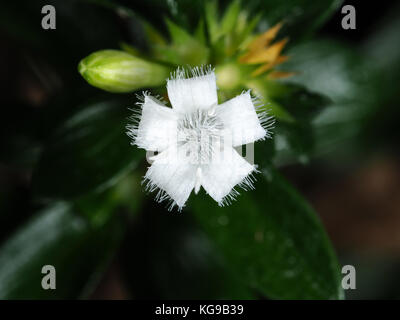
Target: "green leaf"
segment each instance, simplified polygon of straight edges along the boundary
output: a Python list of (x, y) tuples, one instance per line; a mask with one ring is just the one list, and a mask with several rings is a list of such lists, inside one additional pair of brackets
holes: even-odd
[(315, 144), (315, 133), (311, 123), (297, 121), (292, 123), (283, 122), (277, 123), (274, 131), (275, 149), (275, 156), (272, 162), (277, 166), (289, 165), (295, 163), (307, 164), (314, 152)]
[(188, 65), (195, 66), (207, 63), (209, 55), (209, 50), (205, 44), (198, 40), (184, 29), (171, 21), (167, 19), (166, 22), (172, 43), (169, 45), (156, 45), (149, 43), (156, 59), (172, 64), (178, 65)]
[(172, 42), (177, 45), (183, 45), (187, 43), (188, 42), (193, 41), (195, 40), (192, 35), (191, 35), (183, 28), (174, 23), (170, 20), (166, 18), (166, 22), (167, 26)]
[(195, 30), (194, 35), (195, 39), (201, 43), (201, 44), (206, 45), (206, 39), (205, 28), (205, 24), (203, 19), (201, 19), (198, 24)]
[[(261, 81), (258, 79), (245, 83), (247, 87), (253, 89), (255, 93), (262, 97), (265, 109), (276, 118), (275, 127), (273, 130), (276, 150), (275, 154), (274, 163), (279, 166), (290, 164), (295, 162), (306, 163), (315, 152), (315, 142), (316, 136), (315, 129), (312, 124), (315, 118), (322, 112), (331, 105), (331, 100), (319, 93), (311, 92), (302, 86), (297, 84), (283, 83), (275, 81)], [(270, 153), (269, 149), (265, 150), (265, 145), (263, 142), (258, 148), (259, 152), (269, 158)], [(262, 162), (266, 160), (261, 158)]]
[(354, 151), (354, 146), (360, 145), (353, 140), (358, 137), (367, 118), (372, 116), (379, 106), (380, 85), (379, 84), (381, 77), (371, 61), (363, 56), (353, 48), (344, 45), (339, 42), (329, 40), (305, 42), (293, 48), (288, 53), (290, 60), (284, 64), (282, 68), (296, 72), (294, 76), (287, 78), (284, 83), (296, 84), (305, 87), (308, 91), (326, 96), (332, 102), (330, 106), (326, 108), (314, 119), (312, 124), (316, 134), (316, 154), (318, 155), (330, 152), (339, 148), (345, 150), (344, 145)]
[[(245, 86), (253, 91), (257, 95), (261, 97), (266, 110), (277, 119), (281, 121), (290, 122), (294, 122), (295, 120), (285, 107), (280, 104), (272, 99), (277, 95), (271, 90), (270, 91), (269, 85), (271, 82), (262, 81), (259, 79), (254, 80), (246, 81)], [(279, 93), (278, 97), (284, 94), (286, 89), (281, 89)]]
[(253, 298), (251, 292), (232, 275), (227, 267), (223, 264), (223, 260), (213, 244), (197, 226), (191, 215), (187, 214), (181, 215), (166, 213), (163, 206), (151, 201), (144, 209), (136, 221), (133, 228), (129, 233), (129, 237), (126, 242), (121, 255), (124, 274), (124, 282), (130, 287), (135, 298), (144, 299), (224, 299)]
[(254, 30), (257, 26), (261, 18), (261, 14), (251, 15), (246, 11), (242, 11), (239, 15), (236, 27), (235, 34), (236, 41), (235, 44), (235, 49), (238, 48), (243, 51), (244, 51), (246, 47), (252, 39), (251, 35)]
[(131, 146), (129, 138), (125, 134), (125, 129), (128, 114), (127, 107), (133, 105), (133, 101), (122, 100), (112, 100), (90, 104), (84, 107), (64, 122), (50, 139), (40, 159), (33, 176), (33, 188), (36, 195), (42, 197), (70, 198), (80, 196), (92, 190), (102, 190), (116, 183), (124, 175), (135, 168), (144, 155), (143, 152)]
[[(264, 22), (271, 26), (281, 21), (285, 22), (284, 33), (291, 37), (291, 43), (298, 42), (305, 37), (309, 36), (331, 17), (334, 12), (340, 8), (343, 2), (342, 0), (322, 0), (317, 2), (310, 0), (247, 0), (241, 2), (241, 7), (251, 12), (252, 17), (261, 13)], [(220, 13), (230, 7), (233, 15), (234, 11), (231, 2), (221, 2), (217, 7), (217, 1), (183, 0), (179, 1), (149, 0), (145, 5), (137, 8), (143, 15), (153, 19), (162, 18), (157, 12), (167, 13), (176, 21), (188, 28), (193, 28), (198, 22), (200, 16), (200, 12), (205, 11), (206, 15), (207, 24), (210, 29), (210, 35), (213, 43), (217, 39), (220, 31), (218, 20), (218, 7), (220, 7)], [(151, 11), (152, 17), (149, 16)]]
[(236, 26), (241, 7), (240, 5), (240, 1), (236, 0), (234, 0), (228, 7), (225, 12), (221, 20), (221, 30), (222, 34), (226, 34), (232, 32), (235, 27)]
[(298, 121), (310, 121), (314, 118), (329, 105), (330, 105), (332, 101), (324, 95), (320, 93), (316, 93), (308, 90), (303, 86), (295, 84), (284, 84), (277, 82), (273, 83), (269, 81), (266, 86), (266, 92), (267, 96), (273, 99), (282, 106)]
[(210, 39), (211, 43), (215, 43), (219, 36), (220, 29), (219, 25), (218, 12), (217, 2), (215, 1), (206, 1), (205, 4), (205, 16), (208, 32)]
[(330, 107), (331, 100), (320, 94), (314, 93), (298, 85), (282, 85), (277, 83), (276, 86), (281, 85), (279, 93), (268, 92), (276, 99), (272, 103), (277, 103), (292, 117), (293, 121), (276, 121), (274, 140), (276, 138), (276, 156), (274, 160), (275, 164), (280, 166), (290, 164), (294, 162), (307, 163), (314, 154), (315, 150), (316, 133), (313, 124), (314, 119), (322, 112)]
[(310, 91), (324, 94), (337, 103), (352, 101), (361, 98), (367, 102), (371, 94), (364, 89), (373, 89), (371, 81), (374, 69), (370, 60), (363, 58), (358, 51), (353, 48), (336, 41), (328, 40), (318, 40), (304, 43), (293, 48), (288, 51), (290, 59), (282, 65), (282, 69), (290, 70), (297, 73), (283, 81), (289, 83), (295, 83), (301, 85)]
[(196, 197), (192, 199), (191, 207), (197, 220), (223, 254), (228, 264), (248, 287), (268, 298), (281, 299), (342, 299), (343, 295), (339, 279), (340, 273), (337, 261), (331, 245), (321, 224), (315, 213), (307, 203), (280, 174), (270, 167), (259, 175), (255, 190), (246, 192), (239, 196), (236, 202), (225, 208), (219, 208), (212, 200)]
[(166, 39), (160, 34), (156, 28), (155, 28), (149, 23), (143, 19), (141, 19), (140, 22), (143, 27), (145, 34), (149, 43), (153, 44), (162, 45), (166, 45), (167, 43)]
[[(83, 297), (90, 293), (102, 273), (109, 262), (121, 240), (124, 229), (124, 225), (119, 217), (115, 216), (104, 224), (95, 226), (91, 225), (80, 215), (76, 214), (71, 204), (64, 202), (58, 202), (50, 205), (36, 214), (34, 218), (27, 223), (0, 247), (0, 299), (71, 299)], [(41, 281), (44, 276), (41, 272), (43, 265), (53, 265), (56, 270), (56, 290), (42, 290)]]
[(205, 1), (205, 15), (210, 43), (213, 49), (213, 55), (212, 59), (216, 62), (220, 60), (225, 62), (227, 57), (230, 57), (237, 53), (237, 49), (247, 40), (247, 36), (253, 31), (259, 21), (260, 16), (249, 17), (248, 13), (242, 5), (236, 0), (231, 3), (223, 10), (223, 14), (219, 14), (218, 5), (217, 1)]

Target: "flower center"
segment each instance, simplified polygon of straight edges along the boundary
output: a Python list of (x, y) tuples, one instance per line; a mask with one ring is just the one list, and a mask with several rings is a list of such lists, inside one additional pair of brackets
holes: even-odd
[(210, 163), (213, 153), (217, 144), (221, 144), (224, 126), (222, 122), (218, 116), (216, 116), (214, 110), (212, 109), (208, 111), (199, 110), (193, 113), (187, 114), (178, 120), (177, 129), (178, 127), (178, 147), (183, 147), (186, 153), (186, 156), (190, 158), (191, 163), (196, 164), (203, 164)]

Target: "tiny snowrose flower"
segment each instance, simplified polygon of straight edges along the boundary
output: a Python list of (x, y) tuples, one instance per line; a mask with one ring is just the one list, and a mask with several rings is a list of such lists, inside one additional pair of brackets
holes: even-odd
[(141, 108), (135, 111), (127, 128), (127, 133), (132, 139), (132, 144), (149, 151), (157, 152), (144, 178), (147, 191), (157, 191), (156, 201), (170, 200), (170, 209), (177, 205), (180, 211), (193, 191), (197, 194), (201, 187), (221, 206), (228, 204), (239, 194), (234, 186), (238, 186), (245, 190), (253, 189), (254, 175), (257, 171), (256, 166), (248, 162), (233, 148), (270, 137), (273, 120), (265, 111), (260, 111), (259, 100), (252, 98), (249, 91), (243, 93), (218, 106), (216, 79), (214, 71), (209, 67), (197, 67), (188, 71), (178, 68), (167, 81), (168, 95), (172, 108), (168, 107), (163, 101), (146, 93), (138, 104)]

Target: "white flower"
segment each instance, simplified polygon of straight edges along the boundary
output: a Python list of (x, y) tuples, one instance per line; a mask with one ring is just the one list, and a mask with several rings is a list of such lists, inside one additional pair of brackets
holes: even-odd
[(168, 95), (172, 108), (168, 107), (161, 101), (145, 93), (143, 101), (139, 103), (141, 109), (132, 116), (133, 123), (127, 126), (129, 136), (133, 138), (132, 144), (149, 151), (155, 151), (159, 153), (152, 158), (153, 162), (149, 168), (144, 178), (147, 190), (152, 191), (158, 190), (156, 201), (171, 200), (170, 210), (176, 204), (181, 210), (193, 189), (196, 194), (201, 187), (221, 206), (230, 203), (239, 193), (235, 188), (236, 184), (246, 190), (253, 189), (253, 174), (257, 171), (255, 166), (246, 161), (234, 148), (270, 137), (269, 129), (274, 121), (264, 112), (258, 112), (255, 102), (248, 91), (218, 106), (216, 81), (214, 70), (198, 67), (190, 70), (190, 75), (182, 69), (178, 69), (167, 82)]

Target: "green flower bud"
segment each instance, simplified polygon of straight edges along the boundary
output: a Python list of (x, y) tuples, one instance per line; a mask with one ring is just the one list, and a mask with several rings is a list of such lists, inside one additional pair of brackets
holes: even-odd
[(170, 73), (170, 68), (154, 63), (132, 55), (123, 51), (115, 50), (102, 50), (93, 53), (80, 61), (78, 68), (80, 73), (88, 83), (94, 86), (110, 92), (128, 92), (142, 88), (159, 86), (164, 84)]
[(235, 63), (230, 63), (228, 64), (218, 65), (216, 68), (215, 72), (217, 77), (217, 83), (218, 87), (222, 90), (232, 90), (242, 85), (242, 73), (238, 65), (234, 64)]

